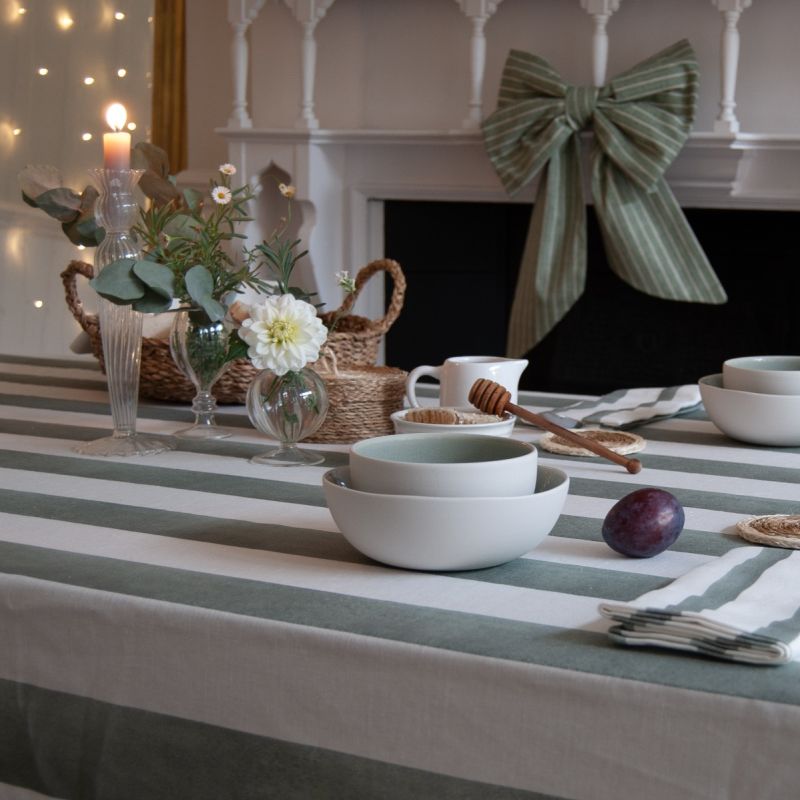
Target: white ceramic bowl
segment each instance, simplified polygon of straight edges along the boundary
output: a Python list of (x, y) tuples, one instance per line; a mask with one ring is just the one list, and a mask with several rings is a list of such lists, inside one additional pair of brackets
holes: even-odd
[(517, 496), (532, 493), (536, 483), (537, 451), (532, 444), (496, 436), (477, 436), (460, 433), (413, 433), (376, 437), (357, 442), (350, 448), (350, 465), (352, 486), (360, 491), (400, 495), (416, 495), (444, 497)]
[(722, 373), (700, 378), (699, 387), (704, 406), (710, 418), (719, 429), (730, 437), (754, 444), (777, 446), (800, 446), (800, 396), (776, 395), (741, 391), (724, 388)]
[(784, 395), (800, 395), (800, 356), (755, 356), (730, 359), (723, 362), (723, 388), (749, 392)]
[[(406, 419), (407, 414), (411, 411), (416, 411), (420, 409), (405, 409), (394, 412), (391, 416), (396, 434), (411, 433), (454, 433), (490, 435), (499, 436), (510, 436), (514, 428), (515, 416), (504, 412), (502, 419), (490, 422), (463, 424), (444, 424), (416, 422)], [(475, 407), (461, 408), (455, 410), (471, 413), (479, 413)]]
[(357, 549), (374, 560), (394, 566), (420, 570), (456, 570), (479, 569), (507, 562), (533, 549), (550, 533), (562, 511), (568, 493), (569, 477), (559, 469), (543, 466), (539, 468), (535, 492), (517, 497), (420, 497), (362, 492), (352, 489), (350, 469), (342, 466), (326, 472), (323, 478), (324, 493), (333, 518), (345, 538)]

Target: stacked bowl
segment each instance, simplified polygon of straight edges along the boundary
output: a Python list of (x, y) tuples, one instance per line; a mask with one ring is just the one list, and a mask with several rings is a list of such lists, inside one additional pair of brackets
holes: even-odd
[(717, 427), (728, 436), (749, 443), (773, 446), (800, 446), (800, 356), (750, 356), (730, 359), (724, 362), (722, 373), (707, 376), (699, 380), (700, 393), (708, 415)]
[(329, 509), (344, 537), (358, 550), (381, 563), (412, 569), (449, 571), (485, 568), (507, 562), (533, 549), (550, 533), (564, 507), (570, 481), (562, 470), (538, 465), (536, 448), (531, 444), (502, 437), (461, 434), (412, 433), (366, 439), (351, 446), (349, 466), (330, 470), (323, 477), (323, 487)]

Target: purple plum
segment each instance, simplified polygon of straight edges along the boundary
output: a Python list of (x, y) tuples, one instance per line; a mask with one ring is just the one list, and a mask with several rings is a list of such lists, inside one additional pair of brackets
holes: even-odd
[(653, 488), (641, 488), (623, 497), (611, 508), (604, 520), (602, 534), (605, 541), (612, 549), (626, 556), (638, 558), (646, 558), (654, 556), (664, 551), (674, 543), (683, 529), (685, 518), (684, 509), (674, 495), (664, 490)]

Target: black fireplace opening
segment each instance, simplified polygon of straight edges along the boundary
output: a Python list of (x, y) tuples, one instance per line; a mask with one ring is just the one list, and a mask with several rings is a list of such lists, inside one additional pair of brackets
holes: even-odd
[[(704, 375), (720, 372), (724, 359), (745, 355), (800, 354), (800, 270), (794, 236), (800, 225), (800, 212), (726, 209), (685, 209), (688, 219), (728, 295), (728, 303), (718, 306), (662, 300), (643, 294), (625, 284), (609, 269), (594, 211), (587, 207), (588, 231), (587, 285), (582, 297), (547, 337), (525, 356), (530, 360), (519, 387), (542, 391), (599, 394), (623, 387), (664, 386), (695, 382)], [(418, 201), (386, 201), (385, 206), (385, 254), (401, 263), (408, 285), (403, 312), (386, 337), (386, 364), (407, 369), (423, 364), (439, 364), (450, 355), (505, 355), (507, 325), (532, 207), (528, 204)]]

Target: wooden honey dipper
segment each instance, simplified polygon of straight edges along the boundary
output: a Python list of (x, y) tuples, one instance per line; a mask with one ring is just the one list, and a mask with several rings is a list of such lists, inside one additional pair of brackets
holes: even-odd
[(511, 394), (506, 388), (495, 382), (485, 379), (477, 379), (471, 388), (468, 398), (473, 405), (485, 413), (500, 416), (506, 411), (513, 414), (557, 435), (577, 446), (587, 449), (615, 463), (624, 466), (629, 473), (636, 474), (641, 470), (643, 464), (637, 459), (631, 459), (615, 452), (595, 441), (562, 427), (542, 416), (510, 402)]

